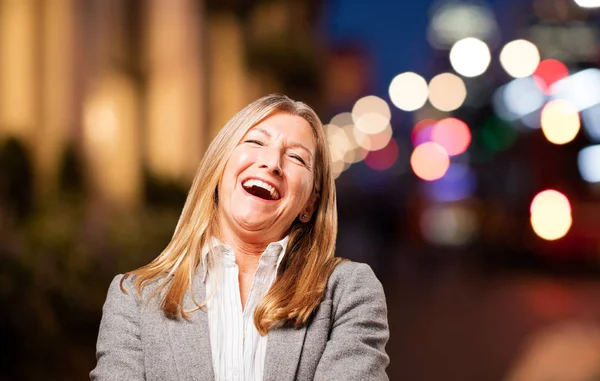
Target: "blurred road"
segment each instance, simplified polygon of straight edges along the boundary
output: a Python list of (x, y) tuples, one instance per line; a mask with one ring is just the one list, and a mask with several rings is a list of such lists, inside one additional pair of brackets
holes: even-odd
[(566, 381), (585, 381), (600, 380), (600, 284), (597, 280), (554, 279), (546, 276), (527, 274), (499, 274), (486, 276), (458, 267), (449, 266), (427, 276), (411, 276), (410, 270), (397, 277), (394, 284), (384, 281), (388, 299), (391, 338), (387, 350), (392, 356), (388, 374), (392, 380), (431, 381), (484, 381), (488, 380), (527, 381), (547, 380)]

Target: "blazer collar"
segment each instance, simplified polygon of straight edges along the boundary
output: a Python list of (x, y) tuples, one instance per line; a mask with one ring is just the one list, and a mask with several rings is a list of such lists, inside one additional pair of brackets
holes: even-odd
[[(212, 361), (212, 351), (211, 347), (207, 312), (205, 307), (189, 313), (189, 320), (182, 319), (176, 320), (166, 319), (167, 327), (179, 378), (185, 380), (206, 381), (215, 379)], [(271, 330), (268, 334), (264, 371), (264, 381), (291, 381), (295, 378), (306, 333), (306, 326), (299, 329), (285, 327)], [(206, 298), (206, 290), (201, 276), (197, 275), (194, 279), (193, 287), (195, 300), (200, 303)], [(184, 299), (184, 307), (187, 311), (196, 307), (188, 292)]]

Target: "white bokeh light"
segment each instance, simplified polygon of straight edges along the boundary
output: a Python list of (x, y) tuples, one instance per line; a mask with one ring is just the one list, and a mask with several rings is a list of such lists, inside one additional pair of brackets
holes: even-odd
[(600, 183), (600, 145), (595, 145), (584, 148), (579, 152), (578, 157), (578, 168), (580, 173), (582, 177), (586, 182), (595, 183)]
[(487, 69), (491, 61), (491, 56), (490, 51), (485, 42), (475, 38), (469, 37), (456, 42), (453, 46), (450, 52), (450, 61), (452, 66), (456, 72), (466, 77), (475, 77), (484, 73)]
[(507, 110), (514, 115), (520, 118), (540, 109), (544, 104), (546, 97), (537, 86), (531, 77), (517, 78), (498, 90), (502, 93), (502, 99)]
[(428, 87), (427, 83), (423, 77), (413, 72), (406, 72), (396, 76), (391, 82), (389, 88), (389, 93), (392, 103), (398, 108), (405, 111), (414, 111), (422, 107), (428, 99)]
[(600, 104), (599, 104), (581, 111), (581, 116), (585, 130), (587, 134), (592, 140), (596, 142), (600, 142)]
[(385, 129), (377, 134), (363, 134), (360, 130), (356, 129), (353, 130), (354, 138), (359, 146), (368, 151), (376, 151), (382, 149), (387, 146), (393, 135), (393, 131), (391, 125), (388, 125)]
[(391, 119), (391, 111), (386, 101), (376, 96), (371, 95), (359, 99), (355, 104), (352, 110), (352, 119), (356, 128), (366, 134), (376, 134), (385, 130)]
[(554, 83), (550, 88), (552, 98), (557, 99), (564, 99), (570, 102), (580, 111), (594, 106), (600, 103), (600, 78), (600, 69), (594, 68), (589, 68), (573, 74)]
[(501, 51), (499, 59), (502, 66), (509, 75), (515, 78), (519, 78), (528, 76), (534, 73), (540, 61), (540, 55), (537, 47), (532, 43), (526, 40), (520, 39), (509, 42), (505, 45)]
[(596, 8), (600, 7), (600, 0), (574, 0), (577, 5), (584, 8)]
[(555, 190), (549, 189), (538, 193), (531, 202), (530, 209), (530, 219), (531, 225), (534, 231), (540, 238), (551, 241), (562, 238), (567, 234), (571, 227), (573, 222), (570, 203), (569, 199), (563, 194)]

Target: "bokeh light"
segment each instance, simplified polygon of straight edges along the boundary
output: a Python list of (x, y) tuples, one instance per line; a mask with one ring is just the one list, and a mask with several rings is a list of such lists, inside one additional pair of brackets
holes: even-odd
[(580, 121), (578, 112), (570, 102), (558, 99), (559, 100), (553, 100), (547, 103), (542, 110), (541, 115), (541, 126), (544, 134), (548, 141), (558, 145), (565, 144), (573, 140), (579, 131), (580, 127)]
[(376, 151), (369, 152), (364, 161), (366, 165), (375, 170), (382, 171), (391, 168), (395, 163), (398, 158), (399, 154), (399, 148), (397, 142), (393, 139), (391, 139), (386, 147)]
[(475, 212), (465, 206), (448, 204), (441, 204), (430, 207), (423, 212), (420, 221), (420, 225), (423, 236), (430, 243), (443, 246), (459, 246), (468, 243), (475, 235), (478, 229), (478, 220)]
[(393, 131), (391, 125), (387, 124), (389, 125), (382, 131), (377, 134), (371, 135), (362, 133), (359, 129), (354, 129), (354, 137), (359, 145), (363, 150), (372, 151), (376, 151), (382, 149), (387, 146), (389, 142), (392, 137)]
[(569, 75), (568, 69), (565, 64), (557, 60), (553, 59), (547, 59), (541, 61), (537, 67), (533, 75), (535, 82), (544, 93), (549, 94), (550, 86), (558, 81), (565, 78)]
[(411, 134), (411, 140), (414, 147), (415, 147), (423, 143), (431, 141), (431, 134), (433, 127), (438, 121), (434, 119), (426, 118), (417, 122), (413, 128)]
[(336, 179), (340, 176), (343, 171), (347, 169), (347, 164), (342, 160), (333, 160), (332, 163), (332, 172), (334, 179)]
[(430, 44), (435, 48), (442, 49), (446, 49), (452, 46), (458, 40), (469, 37), (475, 37), (488, 42), (492, 42), (496, 40), (498, 36), (498, 26), (493, 11), (486, 4), (470, 3), (446, 2), (434, 9), (428, 29), (427, 34), (427, 38)]
[(534, 73), (540, 61), (540, 55), (536, 46), (527, 40), (519, 39), (507, 43), (502, 49), (500, 55), (500, 62), (502, 66), (509, 75), (515, 78), (519, 78), (528, 76)]
[(535, 233), (540, 237), (546, 240), (555, 240), (564, 237), (569, 230), (572, 224), (571, 207), (568, 198), (563, 194), (555, 190), (546, 190), (537, 194), (532, 201), (530, 208), (530, 222)]
[(347, 155), (348, 151), (352, 149), (352, 144), (343, 128), (333, 124), (329, 124), (325, 126), (325, 129), (330, 149), (331, 158), (333, 162), (340, 161), (344, 161), (345, 156)]
[(583, 124), (585, 130), (590, 139), (597, 142), (600, 142), (600, 104), (594, 106), (581, 111), (581, 117)]
[(431, 181), (439, 179), (443, 177), (447, 171), (450, 165), (450, 159), (444, 147), (434, 142), (426, 142), (416, 147), (413, 152), (410, 159), (411, 166), (415, 175), (424, 180)]
[(586, 182), (593, 183), (600, 183), (600, 145), (595, 145), (584, 148), (579, 152), (578, 157), (578, 168), (580, 173), (582, 177)]
[(600, 7), (600, 0), (574, 0), (577, 5), (584, 8), (595, 8)]
[(476, 184), (476, 176), (474, 172), (467, 163), (451, 163), (445, 175), (441, 178), (434, 181), (424, 182), (422, 185), (425, 192), (430, 199), (439, 202), (453, 202), (467, 199), (473, 195)]
[(556, 82), (551, 86), (550, 91), (553, 98), (566, 100), (572, 103), (578, 111), (600, 104), (600, 79), (600, 70), (595, 68), (590, 68), (576, 73)]
[(389, 93), (392, 103), (398, 108), (404, 111), (414, 111), (422, 107), (428, 99), (428, 88), (427, 83), (423, 77), (413, 72), (406, 72), (396, 76), (391, 82), (389, 88)]
[(429, 100), (432, 105), (439, 110), (444, 111), (452, 111), (458, 109), (465, 101), (467, 94), (467, 90), (464, 81), (459, 77), (451, 73), (443, 73), (434, 77), (429, 84)]
[(119, 127), (119, 122), (117, 114), (117, 109), (113, 102), (107, 99), (95, 99), (87, 104), (84, 110), (84, 127), (85, 137), (89, 139), (94, 144), (99, 144), (108, 145), (115, 142)]
[(435, 124), (431, 133), (431, 140), (437, 143), (444, 147), (449, 156), (454, 156), (465, 152), (471, 141), (471, 133), (466, 123), (456, 118), (445, 118)]
[(352, 135), (347, 132), (355, 129), (353, 123), (351, 114), (346, 112), (335, 115), (331, 120), (330, 123), (324, 126), (329, 144), (333, 167), (334, 178), (336, 178), (354, 162), (358, 161), (361, 153), (357, 150), (357, 145)]
[(353, 125), (353, 123), (352, 114), (348, 112), (344, 112), (334, 116), (331, 120), (329, 124), (334, 125), (341, 128), (349, 125)]
[(352, 125), (347, 125), (342, 128), (348, 140), (348, 148), (344, 156), (343, 160), (348, 164), (353, 164), (358, 162), (362, 160), (366, 157), (367, 152), (358, 142), (356, 138), (357, 135), (361, 136), (355, 132), (359, 131)]
[(513, 80), (506, 85), (498, 89), (494, 97), (494, 107), (499, 116), (507, 120), (513, 120), (524, 117), (540, 109), (544, 104), (546, 100), (546, 96), (542, 92), (536, 84), (532, 77), (526, 77)]
[(484, 73), (487, 69), (490, 63), (491, 59), (490, 51), (485, 42), (475, 38), (469, 37), (456, 42), (453, 46), (450, 52), (450, 61), (452, 66), (456, 72), (466, 77), (475, 77)]
[(352, 110), (352, 119), (356, 128), (362, 132), (369, 134), (376, 134), (383, 131), (387, 127), (390, 122), (391, 116), (391, 111), (386, 101), (376, 96), (370, 95), (359, 99), (355, 104)]

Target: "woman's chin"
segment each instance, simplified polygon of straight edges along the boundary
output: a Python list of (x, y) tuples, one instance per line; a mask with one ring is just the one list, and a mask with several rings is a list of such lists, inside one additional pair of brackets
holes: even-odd
[(277, 226), (274, 218), (253, 216), (237, 218), (237, 224), (242, 231), (251, 232), (263, 232), (267, 233), (271, 230), (278, 230), (279, 226)]

